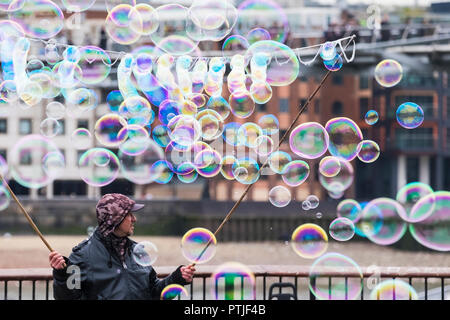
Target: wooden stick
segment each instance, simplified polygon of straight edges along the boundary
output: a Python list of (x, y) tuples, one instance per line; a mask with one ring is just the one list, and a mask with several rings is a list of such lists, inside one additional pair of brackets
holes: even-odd
[[(278, 151), (281, 145), (295, 125), (297, 121), (301, 115), (307, 107), (311, 101), (322, 87), (324, 83), (331, 73), (330, 69), (323, 78), (319, 84), (313, 92), (309, 97), (305, 103), (300, 109), (298, 113), (280, 140), (277, 148), (273, 151), (271, 153)], [(219, 226), (214, 233), (214, 237), (218, 234), (226, 223), (228, 221), (232, 218), (231, 217), (240, 204), (256, 181), (253, 183), (248, 185), (238, 200), (230, 210), (222, 222)], [(211, 244), (213, 239), (210, 239), (196, 260), (197, 261), (201, 258)], [(265, 162), (261, 166), (257, 173), (259, 175), (263, 168), (268, 164), (269, 155)], [(344, 49), (345, 50), (353, 39), (356, 38), (354, 34), (349, 40), (347, 44)], [(191, 264), (192, 267), (196, 265), (196, 262)]]
[(49, 250), (51, 252), (55, 251), (46, 240), (35, 224), (32, 220), (30, 216), (19, 200), (11, 189), (9, 185), (4, 178), (0, 171), (0, 181), (3, 181), (3, 183), (12, 197), (19, 207), (26, 218), (28, 222), (34, 230), (44, 243), (45, 245)]

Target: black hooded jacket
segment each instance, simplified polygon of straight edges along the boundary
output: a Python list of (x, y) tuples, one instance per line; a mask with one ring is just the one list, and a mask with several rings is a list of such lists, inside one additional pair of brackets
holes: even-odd
[(78, 246), (74, 247), (69, 258), (64, 257), (68, 268), (60, 270), (53, 269), (54, 283), (53, 281), (54, 296), (55, 300), (73, 300), (77, 299), (88, 300), (136, 300), (159, 299), (161, 292), (167, 285), (174, 284), (186, 285), (187, 283), (181, 275), (180, 266), (171, 274), (163, 279), (158, 279), (155, 271), (151, 266), (145, 267), (136, 263), (131, 254), (134, 247), (137, 243), (129, 239), (127, 243), (127, 252), (123, 264), (110, 244), (97, 230), (90, 238), (82, 242)]

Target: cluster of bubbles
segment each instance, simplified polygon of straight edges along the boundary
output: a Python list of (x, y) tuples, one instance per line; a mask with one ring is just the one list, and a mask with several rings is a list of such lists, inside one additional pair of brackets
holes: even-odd
[(396, 199), (392, 199), (384, 197), (374, 199), (365, 203), (360, 203), (353, 199), (342, 200), (337, 207), (337, 218), (330, 226), (330, 234), (335, 234), (334, 228), (339, 228), (334, 224), (339, 221), (342, 235), (336, 237), (332, 235), (336, 240), (343, 241), (348, 240), (346, 234), (351, 238), (354, 233), (380, 245), (390, 245), (399, 241), (408, 230), (416, 241), (427, 248), (439, 251), (450, 251), (450, 238), (447, 231), (449, 224), (448, 209), (450, 205), (450, 193), (446, 191), (434, 191), (429, 185), (419, 182), (413, 182), (404, 186), (397, 192)]

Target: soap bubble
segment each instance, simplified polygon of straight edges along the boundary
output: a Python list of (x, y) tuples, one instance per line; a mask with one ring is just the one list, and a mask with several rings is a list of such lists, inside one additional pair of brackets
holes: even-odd
[(389, 279), (381, 282), (372, 290), (370, 296), (370, 300), (418, 300), (418, 295), (416, 291), (412, 286), (405, 282), (399, 279)]
[[(256, 300), (256, 280), (252, 271), (246, 266), (240, 263), (234, 262), (227, 262), (217, 267), (213, 272), (211, 276), (212, 282), (213, 294), (214, 300)], [(238, 282), (240, 286), (230, 286), (229, 283), (235, 283)]]
[(421, 107), (415, 103), (409, 102), (401, 104), (398, 108), (396, 112), (397, 122), (403, 127), (407, 129), (413, 129), (419, 127), (423, 123), (424, 119), (424, 113)]
[(146, 267), (150, 266), (155, 263), (158, 257), (158, 250), (155, 244), (149, 241), (142, 241), (135, 245), (133, 249), (132, 256), (135, 262), (141, 266)]
[(290, 135), (289, 140), (290, 147), (292, 151), (298, 155), (303, 158), (309, 159), (313, 159), (317, 158), (321, 156), (327, 151), (329, 143), (329, 137), (327, 132), (323, 126), (318, 123), (314, 122), (307, 122), (300, 125), (293, 129)]
[(319, 198), (317, 196), (313, 195), (309, 195), (306, 199), (306, 201), (308, 201), (310, 208), (310, 209), (314, 209), (318, 207), (319, 205)]
[(433, 212), (435, 199), (432, 197), (428, 197), (428, 204), (421, 204), (415, 207), (418, 202), (423, 198), (433, 193), (433, 189), (428, 185), (424, 183), (418, 182), (412, 182), (399, 189), (396, 196), (396, 200), (405, 208), (407, 216), (401, 216), (401, 218), (408, 222), (414, 223), (425, 219)]
[(323, 176), (328, 177), (333, 177), (337, 175), (340, 171), (341, 167), (340, 165), (339, 158), (331, 156), (327, 156), (323, 158), (322, 158), (319, 164), (319, 171)]
[(348, 218), (350, 220), (355, 223), (355, 222), (359, 220), (362, 210), (361, 206), (356, 200), (350, 199), (347, 199), (340, 201), (337, 207), (337, 213), (338, 217)]
[(382, 61), (376, 66), (374, 75), (376, 80), (381, 86), (386, 87), (392, 87), (396, 85), (401, 81), (403, 74), (403, 69), (401, 65), (396, 61), (391, 59), (387, 59)]
[[(327, 253), (316, 259), (310, 268), (310, 275), (309, 288), (316, 298), (322, 300), (353, 300), (360, 299), (360, 295), (363, 289), (363, 274), (361, 268), (350, 258), (341, 254), (332, 252), (334, 253)], [(333, 280), (330, 284), (330, 275), (333, 275)], [(345, 277), (349, 274), (355, 275), (351, 277)], [(334, 276), (337, 274), (343, 276)]]
[(160, 300), (172, 300), (176, 298), (181, 299), (186, 299), (190, 296), (189, 295), (187, 291), (182, 285), (176, 284), (171, 284), (167, 286), (161, 291)]
[(328, 245), (328, 238), (326, 233), (320, 226), (311, 223), (307, 223), (300, 226), (296, 228), (292, 235), (291, 240), (291, 244), (293, 249), (300, 257), (310, 259), (314, 259), (320, 256), (326, 252)]
[(79, 159), (78, 162), (79, 171), (81, 179), (87, 184), (96, 187), (101, 187), (110, 184), (118, 177), (120, 165), (119, 160), (115, 154), (109, 150), (104, 148), (91, 148), (82, 154)]
[(365, 118), (364, 119), (367, 124), (372, 125), (373, 125), (378, 122), (379, 118), (378, 112), (374, 110), (370, 110), (365, 114)]
[(342, 57), (338, 54), (336, 54), (336, 55), (333, 59), (329, 60), (324, 60), (323, 63), (326, 69), (330, 71), (335, 72), (341, 69), (343, 65), (343, 61)]
[(42, 135), (48, 138), (52, 138), (61, 133), (62, 131), (62, 127), (60, 123), (56, 119), (52, 118), (45, 118), (40, 124), (40, 131)]
[(214, 256), (216, 252), (216, 248), (217, 242), (216, 238), (213, 233), (209, 230), (204, 228), (193, 228), (186, 232), (182, 238), (181, 243), (181, 248), (183, 256), (192, 263), (200, 264), (205, 263), (211, 260)]
[(291, 199), (291, 195), (290, 191), (286, 188), (282, 186), (274, 186), (269, 192), (269, 200), (272, 204), (273, 205), (277, 207), (284, 207), (288, 205), (290, 203)]
[(354, 236), (355, 232), (355, 227), (352, 221), (346, 218), (345, 218), (339, 217), (341, 218), (337, 218), (330, 223), (329, 230), (331, 237), (338, 241), (345, 241), (349, 240)]
[(295, 187), (301, 185), (308, 178), (310, 169), (308, 164), (304, 161), (300, 160), (294, 160), (285, 165), (283, 169), (282, 179), (288, 186)]
[(377, 160), (380, 154), (380, 149), (377, 143), (371, 140), (363, 140), (358, 147), (360, 150), (357, 156), (361, 161), (367, 163), (371, 163)]
[(329, 136), (329, 144), (328, 149), (331, 155), (342, 158), (348, 161), (352, 160), (358, 155), (359, 151), (359, 143), (363, 140), (363, 136), (361, 131), (357, 124), (352, 120), (348, 118), (341, 117), (331, 119), (326, 123), (325, 128)]
[(59, 102), (55, 101), (53, 101), (49, 103), (46, 108), (46, 113), (47, 117), (56, 119), (57, 120), (61, 119), (64, 117), (65, 113), (65, 106)]

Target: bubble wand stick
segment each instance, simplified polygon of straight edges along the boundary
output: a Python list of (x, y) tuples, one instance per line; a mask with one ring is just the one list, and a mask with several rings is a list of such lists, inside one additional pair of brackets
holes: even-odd
[[(280, 140), (278, 145), (276, 149), (271, 153), (278, 151), (281, 145), (288, 135), (293, 128), (297, 121), (301, 115), (318, 92), (322, 87), (332, 71), (328, 69), (328, 71), (322, 79), (319, 84), (300, 109), (298, 113)], [(226, 223), (226, 222), (230, 220), (232, 215), (238, 207), (256, 181), (248, 185), (244, 191), (241, 196), (230, 210), (222, 222), (219, 226), (214, 233), (214, 237), (218, 234)], [(203, 255), (211, 244), (212, 240), (210, 239), (195, 261), (195, 262), (191, 264), (192, 267), (196, 265), (199, 260)], [(355, 35), (352, 35), (349, 40), (345, 47), (341, 52), (340, 56), (342, 56), (347, 48), (351, 42), (355, 37)], [(267, 157), (266, 161), (263, 163), (257, 173), (259, 175), (263, 168), (267, 165), (269, 157)]]
[[(28, 222), (33, 229), (41, 239), (45, 245), (49, 250), (51, 252), (55, 251), (50, 245), (40, 231), (29, 215), (26, 210), (13, 192), (1, 173), (0, 174), (0, 181), (3, 181), (3, 183), (12, 197), (19, 207), (26, 218)], [(64, 266), (65, 268), (65, 264), (64, 262)]]

